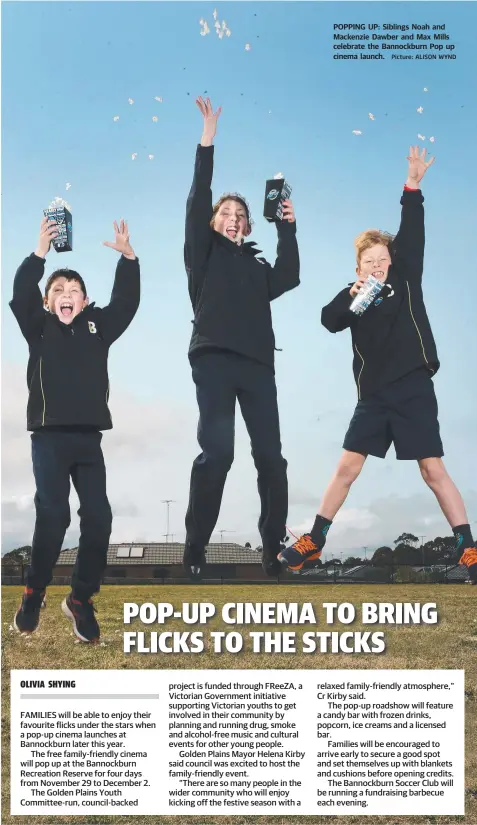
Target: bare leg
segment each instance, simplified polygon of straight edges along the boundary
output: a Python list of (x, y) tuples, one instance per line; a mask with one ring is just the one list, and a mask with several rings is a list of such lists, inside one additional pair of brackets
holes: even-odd
[(423, 479), (435, 495), (443, 513), (452, 528), (464, 524), (468, 524), (468, 519), (464, 503), (461, 495), (448, 473), (441, 458), (426, 458), (418, 461), (419, 466)]
[(351, 486), (360, 473), (364, 465), (367, 456), (359, 453), (344, 450), (334, 475), (331, 480), (324, 494), (318, 510), (318, 514), (332, 521), (348, 496)]

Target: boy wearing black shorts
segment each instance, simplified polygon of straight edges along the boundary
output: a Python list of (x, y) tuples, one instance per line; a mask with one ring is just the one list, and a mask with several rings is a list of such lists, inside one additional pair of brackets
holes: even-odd
[(69, 495), (71, 478), (80, 502), (80, 540), (72, 581), (72, 590), (62, 604), (62, 612), (72, 621), (74, 633), (82, 642), (97, 642), (100, 631), (91, 597), (98, 591), (106, 563), (112, 520), (111, 510), (106, 493), (106, 472), (101, 447), (102, 431), (113, 428), (108, 406), (109, 388), (107, 364), (109, 347), (126, 330), (138, 309), (140, 296), (140, 276), (139, 263), (130, 244), (127, 223), (114, 224), (116, 240), (105, 245), (120, 252), (110, 304), (102, 309), (88, 302), (85, 283), (78, 272), (67, 269), (55, 270), (48, 279), (43, 298), (38, 285), (44, 274), (45, 258), (56, 233), (55, 223), (44, 218), (36, 251), (24, 260), (15, 276), (11, 307), (29, 347), (27, 427), (31, 432), (33, 469), (36, 483), (35, 505), (36, 518), (31, 561), (26, 577), (25, 591), (13, 624), (20, 633), (32, 633), (38, 628), (42, 603), (70, 521)]
[[(477, 555), (462, 497), (446, 470), (442, 460), (443, 450), (439, 429), (437, 403), (432, 379), (440, 365), (422, 294), (422, 281), (425, 238), (423, 200), (419, 183), (434, 159), (426, 160), (426, 149), (420, 154), (417, 146), (410, 148), (408, 176), (401, 199), (402, 211), (400, 229), (395, 238), (377, 230), (364, 231), (355, 241), (358, 279), (351, 289), (347, 286), (322, 311), (322, 323), (332, 333), (351, 328), (353, 350), (353, 370), (358, 392), (358, 403), (343, 444), (344, 452), (322, 500), (312, 529), (283, 551), (278, 558), (288, 569), (296, 571), (318, 564), (328, 531), (336, 514), (343, 504), (368, 455), (384, 458), (390, 446), (394, 442), (397, 459), (417, 460), (423, 478), (434, 494), (456, 537), (456, 559), (467, 566), (472, 583), (477, 583)], [(360, 317), (350, 310), (351, 299), (360, 292), (370, 275), (384, 283), (380, 293)]]

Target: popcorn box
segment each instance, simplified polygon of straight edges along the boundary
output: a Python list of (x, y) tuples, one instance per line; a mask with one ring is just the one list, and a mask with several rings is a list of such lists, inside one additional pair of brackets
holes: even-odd
[(369, 276), (361, 290), (354, 298), (350, 306), (351, 311), (358, 315), (362, 315), (367, 308), (371, 305), (385, 284), (372, 276)]
[(264, 206), (263, 216), (270, 222), (282, 220), (283, 216), (283, 201), (289, 198), (292, 190), (291, 186), (281, 175), (266, 181), (266, 186)]
[(72, 217), (69, 205), (61, 199), (57, 197), (47, 208), (43, 210), (45, 217), (49, 220), (55, 221), (58, 233), (57, 237), (53, 239), (52, 244), (57, 252), (72, 251)]

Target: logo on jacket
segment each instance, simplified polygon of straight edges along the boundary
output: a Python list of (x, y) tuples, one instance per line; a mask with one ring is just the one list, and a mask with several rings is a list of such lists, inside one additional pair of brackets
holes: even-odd
[(97, 329), (95, 323), (91, 321), (88, 321), (89, 332), (95, 334), (93, 333), (97, 333)]
[(385, 297), (389, 298), (393, 296), (395, 294), (391, 284), (385, 283), (384, 285), (389, 291), (389, 293), (385, 296), (382, 295), (377, 298), (374, 302), (374, 306), (378, 306), (383, 302), (384, 298)]
[(279, 191), (275, 189), (271, 189), (267, 196), (267, 199), (272, 200), (276, 199), (278, 196), (279, 195)]

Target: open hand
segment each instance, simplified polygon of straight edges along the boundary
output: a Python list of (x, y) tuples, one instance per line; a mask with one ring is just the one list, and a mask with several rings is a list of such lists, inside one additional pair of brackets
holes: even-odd
[(136, 257), (134, 251), (129, 242), (129, 234), (127, 222), (121, 219), (119, 226), (115, 220), (113, 223), (115, 234), (115, 242), (104, 241), (104, 245), (121, 253), (125, 257), (134, 260)]
[(214, 114), (210, 99), (208, 97), (205, 102), (201, 96), (196, 99), (196, 104), (204, 118), (203, 133), (201, 143), (204, 146), (208, 146), (212, 145), (213, 139), (215, 137), (217, 125), (217, 121), (221, 113), (222, 109), (220, 106)]
[(291, 200), (283, 200), (283, 215), (282, 220), (287, 221), (291, 223), (295, 221), (295, 217), (294, 208)]
[(407, 158), (409, 162), (408, 173), (408, 178), (405, 184), (412, 188), (418, 188), (421, 180), (429, 167), (431, 166), (435, 159), (432, 155), (427, 162), (426, 157), (427, 150), (424, 148), (419, 154), (419, 146), (411, 146)]
[(38, 257), (45, 258), (50, 248), (53, 239), (58, 236), (58, 232), (56, 222), (48, 219), (44, 217), (41, 223), (40, 229), (40, 233), (37, 247), (34, 254)]

